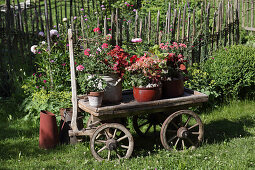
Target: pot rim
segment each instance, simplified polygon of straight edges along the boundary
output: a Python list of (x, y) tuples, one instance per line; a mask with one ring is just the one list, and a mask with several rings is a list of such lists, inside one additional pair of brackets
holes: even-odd
[(96, 97), (100, 96), (104, 94), (104, 91), (99, 91), (97, 92), (91, 92), (87, 95), (90, 96), (92, 96)]

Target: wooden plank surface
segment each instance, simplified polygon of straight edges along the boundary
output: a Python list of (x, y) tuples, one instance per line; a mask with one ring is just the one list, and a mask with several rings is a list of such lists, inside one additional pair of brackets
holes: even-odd
[(165, 110), (169, 110), (173, 108), (183, 106), (200, 104), (208, 101), (208, 96), (202, 93), (196, 91), (192, 91), (188, 89), (185, 89), (185, 92), (183, 96), (174, 98), (164, 99), (146, 102), (142, 102), (140, 103), (135, 101), (133, 97), (132, 92), (125, 94), (123, 94), (123, 99), (121, 103), (116, 105), (104, 105), (98, 108), (90, 106), (87, 99), (82, 99), (78, 101), (78, 106), (83, 110), (97, 117), (106, 117), (104, 116), (113, 117), (118, 117), (131, 116), (137, 114), (137, 112), (142, 113), (147, 111), (152, 112), (159, 112)]

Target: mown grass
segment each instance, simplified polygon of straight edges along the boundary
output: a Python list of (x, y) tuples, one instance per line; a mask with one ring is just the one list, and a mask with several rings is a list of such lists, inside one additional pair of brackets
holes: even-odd
[(135, 139), (135, 147), (132, 158), (125, 160), (115, 160), (108, 162), (98, 162), (92, 156), (89, 149), (89, 142), (87, 137), (87, 142), (74, 145), (66, 145), (58, 146), (54, 149), (50, 150), (42, 150), (38, 148), (39, 132), (39, 125), (35, 125), (22, 121), (13, 120), (5, 123), (1, 120), (0, 147), (0, 169), (37, 169), (41, 168), (50, 169), (124, 169), (212, 169), (255, 169), (255, 156), (254, 151), (255, 147), (254, 143), (255, 139), (255, 101), (234, 101), (229, 104), (210, 111), (201, 113), (200, 116), (205, 125), (205, 140), (201, 147), (194, 151), (188, 150), (180, 152), (170, 152), (163, 149), (158, 138), (154, 139), (146, 140), (137, 136), (133, 131), (131, 126), (131, 131)]

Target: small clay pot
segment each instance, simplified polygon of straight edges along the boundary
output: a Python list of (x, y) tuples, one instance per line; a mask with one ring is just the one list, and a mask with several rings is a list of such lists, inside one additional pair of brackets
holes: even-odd
[(90, 92), (88, 95), (89, 102), (90, 106), (95, 107), (100, 107), (102, 105), (102, 101), (104, 94), (104, 92)]

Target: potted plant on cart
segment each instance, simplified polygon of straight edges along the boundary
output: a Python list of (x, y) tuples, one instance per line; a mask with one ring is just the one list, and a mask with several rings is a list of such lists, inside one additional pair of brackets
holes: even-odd
[(134, 97), (137, 102), (143, 102), (155, 100), (160, 99), (162, 94), (161, 85), (160, 79), (161, 81), (162, 68), (165, 64), (165, 61), (160, 59), (156, 56), (150, 56), (146, 53), (140, 58), (135, 57), (137, 56), (133, 56), (130, 61), (132, 62), (131, 66), (127, 67), (126, 70), (130, 73), (131, 77), (131, 82), (133, 86), (133, 93)]
[(184, 91), (184, 78), (183, 73), (187, 73), (185, 63), (188, 61), (183, 58), (185, 58), (183, 54), (184, 50), (188, 47), (185, 44), (173, 42), (172, 44), (166, 43), (161, 43), (159, 46), (157, 45), (150, 49), (150, 52), (156, 55), (160, 58), (166, 61), (166, 64), (162, 76), (162, 89), (163, 97), (166, 98), (177, 97), (183, 95)]
[(129, 54), (125, 52), (124, 51), (123, 49), (118, 46), (113, 47), (107, 43), (107, 41), (103, 41), (101, 42), (96, 41), (96, 43), (90, 48), (88, 48), (82, 51), (82, 53), (79, 57), (80, 63), (85, 66), (84, 71), (87, 73), (100, 75), (106, 82), (107, 84), (104, 95), (103, 100), (104, 103), (119, 103), (122, 99), (122, 78), (124, 74), (125, 70), (125, 68), (128, 64), (128, 60)]
[(80, 71), (78, 79), (78, 82), (80, 86), (80, 90), (81, 90), (83, 94), (87, 94), (90, 106), (95, 107), (99, 107), (102, 105), (102, 101), (104, 93), (105, 87), (106, 87), (106, 83), (102, 78), (100, 75), (96, 74), (90, 75), (92, 74), (82, 73), (81, 67), (82, 69), (83, 67), (84, 66), (80, 65), (76, 67), (78, 71)]

